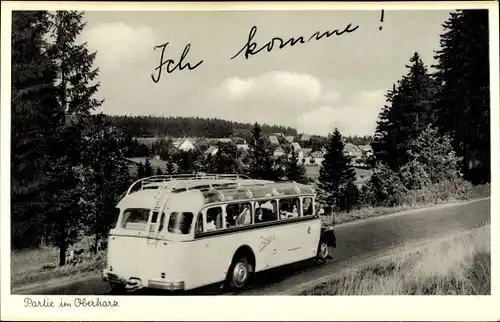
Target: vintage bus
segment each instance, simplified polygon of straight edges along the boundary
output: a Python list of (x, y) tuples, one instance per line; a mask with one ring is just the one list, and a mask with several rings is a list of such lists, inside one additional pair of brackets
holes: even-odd
[(103, 272), (103, 279), (108, 282), (117, 290), (131, 291), (145, 287), (169, 290), (187, 290), (221, 282), (233, 289), (242, 289), (254, 273), (309, 259), (323, 263), (330, 258), (329, 247), (337, 247), (333, 227), (323, 227), (315, 209), (315, 191), (309, 186), (293, 182), (277, 182), (251, 179), (238, 175), (205, 175), (154, 176), (136, 181), (118, 204), (119, 214), (116, 225), (109, 233), (107, 253), (107, 265)]

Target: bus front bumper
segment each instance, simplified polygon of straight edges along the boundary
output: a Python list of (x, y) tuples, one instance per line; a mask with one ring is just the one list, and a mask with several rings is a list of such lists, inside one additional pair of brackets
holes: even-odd
[(185, 289), (185, 285), (184, 281), (177, 281), (155, 280), (149, 280), (145, 286), (141, 279), (133, 278), (127, 279), (114, 273), (113, 273), (106, 269), (103, 272), (103, 280), (106, 282), (120, 284), (124, 285), (126, 290), (131, 291), (137, 290), (141, 289), (145, 287), (172, 291)]

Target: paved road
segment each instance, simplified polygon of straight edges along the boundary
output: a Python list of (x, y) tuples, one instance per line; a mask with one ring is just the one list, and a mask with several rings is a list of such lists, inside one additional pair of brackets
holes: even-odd
[[(485, 199), (461, 204), (447, 204), (425, 209), (415, 210), (339, 225), (336, 229), (338, 248), (332, 249), (335, 259), (321, 266), (315, 266), (308, 261), (258, 274), (248, 289), (241, 294), (247, 295), (286, 294), (309, 282), (327, 276), (348, 266), (390, 251), (391, 247), (400, 245), (407, 241), (418, 242), (438, 237), (453, 231), (463, 231), (473, 229), (482, 224), (490, 222), (490, 199)], [(14, 294), (67, 295), (94, 295), (109, 294), (109, 286), (102, 281), (100, 276), (92, 276), (63, 285), (47, 287), (41, 289), (16, 292)], [(221, 292), (219, 285), (214, 285), (188, 292), (189, 295), (211, 295), (215, 294), (232, 295), (236, 293)], [(153, 290), (142, 290), (132, 295), (178, 295), (173, 293)]]

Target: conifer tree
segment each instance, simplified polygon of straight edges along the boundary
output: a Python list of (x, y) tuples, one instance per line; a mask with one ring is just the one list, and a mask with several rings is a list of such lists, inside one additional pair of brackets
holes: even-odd
[(137, 178), (140, 179), (144, 178), (145, 176), (145, 170), (144, 166), (142, 162), (140, 162), (137, 169)]
[(391, 105), (385, 106), (379, 117), (373, 147), (378, 160), (382, 162), (395, 171), (409, 160), (407, 152), (410, 141), (417, 137), (433, 121), (432, 117), (433, 113), (432, 105), (433, 101), (433, 96), (436, 90), (434, 82), (427, 70), (418, 53), (415, 52), (410, 59), (411, 65), (407, 65), (408, 71), (393, 89), (386, 94), (387, 101)]
[(355, 171), (351, 164), (350, 157), (344, 154), (344, 144), (340, 133), (336, 127), (329, 140), (323, 162), (320, 169), (319, 181), (320, 197), (323, 202), (337, 210), (343, 211), (352, 209), (356, 205), (359, 192), (354, 184), (356, 177)]
[(86, 24), (83, 20), (84, 13), (75, 11), (57, 11), (51, 15), (51, 33), (52, 43), (47, 52), (55, 66), (55, 70), (57, 75), (55, 96), (58, 102), (59, 114), (63, 117), (55, 130), (47, 150), (48, 154), (46, 170), (46, 174), (50, 181), (48, 192), (51, 206), (47, 213), (47, 224), (52, 227), (51, 232), (59, 248), (59, 264), (64, 266), (66, 249), (75, 241), (77, 228), (84, 213), (82, 205), (77, 201), (81, 199), (78, 194), (84, 169), (82, 152), (89, 148), (85, 140), (89, 135), (89, 125), (91, 112), (100, 106), (102, 102), (94, 98), (100, 84), (94, 81), (98, 74), (98, 69), (92, 68), (97, 53), (90, 53), (87, 48), (86, 43), (77, 44), (77, 37), (83, 30)]
[(96, 250), (98, 243), (106, 237), (109, 230), (116, 219), (115, 212), (115, 207), (124, 191), (126, 191), (130, 183), (128, 167), (123, 157), (123, 153), (126, 147), (126, 141), (122, 134), (113, 128), (110, 123), (105, 121), (102, 114), (98, 114), (91, 117), (87, 126), (85, 144), (86, 148), (82, 152), (82, 170), (81, 182), (77, 190), (84, 208), (84, 215), (82, 219), (84, 232), (95, 237), (94, 241)]
[(155, 173), (155, 175), (162, 175), (163, 173), (160, 167), (157, 167)]
[(145, 177), (148, 177), (152, 176), (153, 171), (148, 157), (145, 162), (144, 169), (144, 173)]
[(40, 242), (40, 237), (43, 233), (43, 216), (47, 199), (46, 190), (47, 178), (44, 170), (47, 159), (45, 149), (48, 139), (54, 131), (62, 116), (58, 112), (54, 94), (55, 70), (52, 62), (46, 52), (48, 45), (44, 38), (50, 26), (48, 13), (44, 11), (17, 11), (12, 13), (11, 82), (11, 223), (12, 248), (18, 248), (28, 246), (37, 246)]
[(298, 156), (294, 149), (291, 149), (291, 154), (289, 159), (287, 163), (286, 172), (286, 177), (290, 180), (306, 184), (307, 182), (306, 172), (305, 167), (301, 164), (299, 164)]
[(268, 143), (262, 135), (261, 133), (262, 131), (260, 125), (256, 122), (252, 130), (252, 135), (251, 139), (249, 143), (249, 157), (250, 161), (249, 168), (249, 174), (251, 178), (258, 179), (271, 180), (275, 180), (275, 174), (273, 168), (273, 163), (271, 157), (271, 151)]
[(490, 182), (490, 99), (489, 36), (489, 23), (488, 10), (482, 9), (480, 10), (461, 10), (451, 13), (449, 19), (442, 25), (445, 31), (441, 36), (441, 47), (434, 58), (438, 60), (436, 77), (440, 87), (435, 104), (437, 120), (437, 125), (442, 133), (450, 135), (453, 140), (452, 144), (458, 156), (463, 158), (462, 169), (465, 178), (475, 183)]
[(166, 161), (166, 167), (165, 174), (166, 174), (170, 175), (175, 174), (175, 166), (172, 160), (172, 159), (171, 155)]

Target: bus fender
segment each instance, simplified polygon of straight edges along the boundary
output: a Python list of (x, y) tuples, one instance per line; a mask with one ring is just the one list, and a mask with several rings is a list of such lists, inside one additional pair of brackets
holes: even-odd
[(326, 241), (328, 246), (336, 248), (336, 237), (333, 228), (322, 229), (321, 240), (322, 241)]
[(253, 251), (250, 246), (246, 245), (242, 245), (237, 249), (232, 258), (231, 261), (230, 265), (240, 256), (244, 256), (248, 259), (250, 266), (250, 272), (254, 272), (255, 271), (256, 259)]

